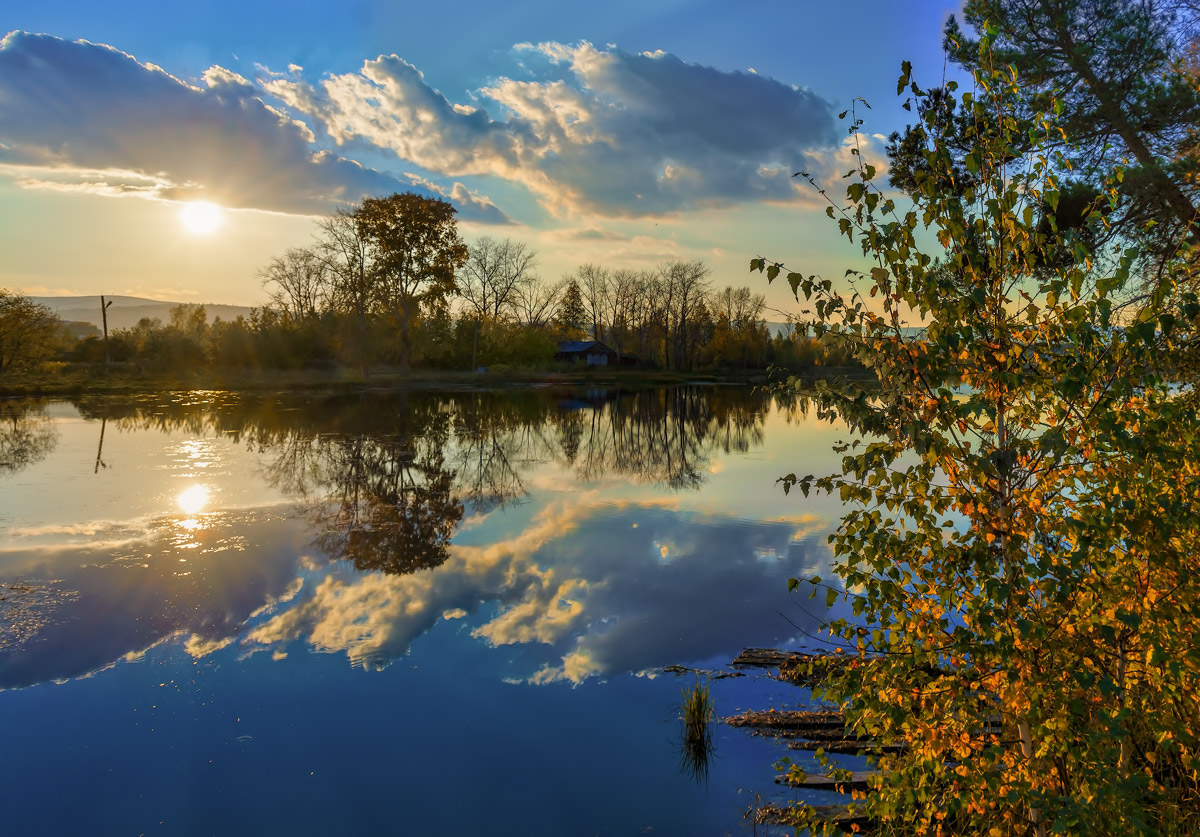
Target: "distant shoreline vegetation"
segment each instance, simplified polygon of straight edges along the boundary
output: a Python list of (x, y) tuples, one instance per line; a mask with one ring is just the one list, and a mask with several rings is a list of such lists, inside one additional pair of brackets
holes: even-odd
[(805, 324), (773, 329), (765, 322), (766, 298), (747, 287), (714, 288), (704, 261), (678, 259), (638, 270), (583, 264), (553, 283), (538, 276), (536, 253), (522, 241), (481, 237), (468, 245), (459, 237), (453, 205), (410, 192), (383, 198), (370, 198), (317, 221), (313, 245), (285, 250), (258, 273), (270, 304), (241, 313), (222, 307), (211, 320), (206, 305), (177, 304), (160, 316), (142, 316), (130, 326), (117, 313), (145, 300), (102, 296), (85, 321), (68, 323), (45, 302), (0, 289), (0, 389), (101, 389), (114, 377), (137, 386), (203, 379), (226, 387), (265, 372), (309, 373), (335, 380), (370, 380), (380, 369), (399, 373), (515, 375), (535, 380), (547, 375), (609, 374), (593, 367), (642, 375), (661, 372), (763, 380), (773, 367), (794, 375), (832, 367), (859, 366), (849, 342), (837, 335), (812, 336)]
[[(838, 343), (808, 336), (800, 326), (789, 332), (758, 319), (731, 322), (723, 311), (714, 321), (706, 305), (677, 335), (648, 323), (635, 330), (627, 326), (600, 326), (607, 341), (596, 341), (607, 355), (600, 366), (562, 359), (565, 341), (589, 342), (592, 329), (552, 322), (529, 324), (494, 317), (445, 312), (419, 316), (411, 326), (411, 366), (406, 373), (393, 355), (393, 325), (381, 317), (367, 323), (368, 363), (359, 362), (358, 324), (335, 313), (299, 318), (272, 308), (251, 309), (250, 315), (210, 322), (204, 305), (179, 304), (169, 308), (168, 321), (144, 317), (131, 328), (110, 329), (107, 341), (91, 323), (67, 323), (37, 301), (0, 290), (6, 306), (0, 313), (0, 395), (43, 394), (200, 388), (260, 389), (280, 386), (385, 386), (401, 383), (427, 385), (581, 382), (658, 385), (697, 380), (765, 383), (774, 369), (780, 374), (819, 377), (868, 374)], [(748, 290), (727, 289), (723, 294), (750, 296)]]

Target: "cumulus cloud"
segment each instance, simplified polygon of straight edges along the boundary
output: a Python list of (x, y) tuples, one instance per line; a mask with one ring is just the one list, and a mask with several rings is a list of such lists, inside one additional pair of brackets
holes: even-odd
[(752, 73), (728, 72), (689, 63), (665, 52), (633, 54), (584, 42), (573, 46), (555, 43), (518, 46), (546, 63), (546, 71), (536, 81), (501, 77), (478, 92), (478, 102), (490, 102), (497, 115), (476, 103), (454, 103), (428, 84), (419, 69), (393, 54), (366, 62), (358, 73), (335, 75), (314, 86), (293, 78), (265, 81), (265, 89), (295, 111), (310, 115), (338, 145), (364, 144), (389, 150), (427, 170), (450, 176), (493, 175), (523, 184), (549, 208), (558, 212), (587, 211), (616, 216), (655, 214), (754, 199), (779, 199), (795, 194), (794, 170), (823, 168), (828, 152), (838, 144), (832, 106), (813, 92)]
[[(25, 187), (87, 191), (107, 195), (134, 195), (172, 200), (205, 198), (232, 207), (306, 214), (326, 213), (340, 202), (353, 203), (365, 196), (410, 190), (430, 192), (410, 178), (379, 171), (315, 145), (313, 132), (304, 122), (266, 104), (256, 83), (219, 65), (206, 70), (199, 85), (190, 84), (155, 66), (109, 46), (13, 31), (0, 40), (0, 165), (25, 172), (16, 180)], [(484, 222), (504, 219), (495, 206), (463, 190), (458, 205), (465, 218)]]
[[(296, 64), (280, 74), (260, 67), (256, 79), (213, 65), (193, 84), (112, 47), (14, 31), (0, 40), (0, 172), (26, 187), (181, 200), (202, 197), (228, 206), (310, 214), (372, 195), (411, 190), (448, 198), (468, 222), (509, 223), (507, 213), (479, 189), (497, 180), (522, 187), (557, 216), (638, 217), (804, 195), (806, 188), (791, 176), (802, 169), (824, 181), (845, 157), (832, 106), (813, 91), (756, 74), (692, 64), (666, 52), (629, 53), (612, 46), (550, 43), (517, 45), (519, 77), (499, 76), (460, 103), (449, 100), (416, 67), (394, 54), (365, 61), (359, 71), (330, 75), (313, 84)], [(356, 159), (395, 158), (395, 173), (364, 165)]]

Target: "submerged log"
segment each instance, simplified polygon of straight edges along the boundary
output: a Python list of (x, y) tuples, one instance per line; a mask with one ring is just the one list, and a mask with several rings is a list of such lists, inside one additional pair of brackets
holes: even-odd
[(811, 806), (803, 804), (783, 805), (768, 803), (756, 807), (747, 813), (747, 818), (752, 818), (754, 825), (799, 826), (807, 824), (806, 815), (812, 816), (817, 820), (835, 825), (843, 830), (858, 833), (869, 833), (872, 829), (872, 823), (864, 814), (856, 812), (845, 806)]
[(840, 712), (823, 710), (813, 711), (790, 710), (782, 711), (772, 709), (764, 711), (748, 711), (722, 719), (730, 727), (746, 728), (756, 733), (784, 738), (805, 738), (820, 737), (828, 739), (840, 739), (845, 737), (845, 718)]
[(730, 678), (745, 677), (746, 673), (739, 671), (734, 671), (693, 668), (677, 664), (673, 664), (664, 667), (660, 670), (664, 673), (674, 674), (678, 676), (689, 675), (702, 675), (712, 680), (718, 680)]
[(880, 746), (874, 741), (863, 739), (846, 738), (825, 740), (808, 737), (804, 740), (793, 740), (788, 742), (787, 747), (793, 750), (814, 751), (819, 749), (831, 754), (856, 755), (868, 755), (876, 749), (889, 753), (900, 753), (906, 750), (903, 744), (884, 745)]
[(820, 775), (806, 776), (802, 779), (788, 774), (782, 774), (776, 777), (775, 782), (795, 788), (803, 788), (825, 790), (831, 790), (843, 794), (858, 790), (866, 790), (869, 786), (871, 778), (878, 775), (877, 771), (849, 771), (847, 778), (835, 778), (830, 776)]
[(736, 667), (753, 667), (769, 669), (777, 669), (777, 678), (797, 685), (810, 687), (821, 684), (829, 674), (852, 664), (853, 657), (816, 653), (757, 648), (746, 648), (730, 664)]

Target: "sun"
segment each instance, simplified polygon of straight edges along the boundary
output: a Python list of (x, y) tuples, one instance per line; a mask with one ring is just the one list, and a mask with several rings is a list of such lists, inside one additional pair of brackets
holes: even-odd
[(204, 201), (196, 201), (183, 204), (180, 213), (180, 219), (185, 229), (189, 232), (196, 235), (207, 235), (216, 231), (223, 224), (224, 216), (222, 208), (216, 204)]

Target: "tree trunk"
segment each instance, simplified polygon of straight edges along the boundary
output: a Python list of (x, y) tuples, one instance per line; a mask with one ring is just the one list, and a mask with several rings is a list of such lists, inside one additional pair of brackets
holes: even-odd
[(1162, 171), (1157, 157), (1148, 146), (1140, 131), (1130, 121), (1123, 107), (1113, 96), (1108, 86), (1100, 80), (1066, 26), (1061, 26), (1059, 32), (1070, 64), (1100, 104), (1106, 118), (1116, 131), (1140, 165), (1149, 173), (1161, 190), (1172, 212), (1189, 229), (1196, 219), (1196, 209), (1183, 190)]

